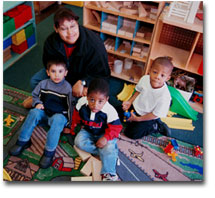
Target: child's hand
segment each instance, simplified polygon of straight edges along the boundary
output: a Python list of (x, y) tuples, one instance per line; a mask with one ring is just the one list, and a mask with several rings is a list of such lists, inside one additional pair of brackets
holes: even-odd
[(130, 108), (131, 104), (132, 103), (128, 101), (125, 101), (122, 103), (122, 107), (124, 111), (128, 110)]
[(37, 104), (35, 108), (40, 109), (44, 109), (44, 105), (42, 104)]
[(96, 147), (101, 148), (102, 148), (107, 144), (107, 140), (104, 136), (100, 138), (96, 143)]
[(129, 119), (127, 120), (130, 121), (138, 121), (138, 116), (137, 116), (132, 112), (131, 111), (131, 115)]

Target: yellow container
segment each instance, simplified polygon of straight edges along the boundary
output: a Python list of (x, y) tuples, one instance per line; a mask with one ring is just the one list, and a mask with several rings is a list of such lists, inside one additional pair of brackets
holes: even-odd
[(12, 36), (12, 43), (15, 45), (19, 45), (26, 40), (26, 37), (24, 29), (23, 29), (17, 33), (16, 34)]
[(62, 3), (68, 4), (76, 6), (83, 7), (84, 3), (83, 1), (62, 1)]

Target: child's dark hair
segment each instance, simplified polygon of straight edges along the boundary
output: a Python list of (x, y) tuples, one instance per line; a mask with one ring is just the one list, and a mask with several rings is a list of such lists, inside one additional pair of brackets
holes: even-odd
[(171, 69), (171, 73), (174, 67), (172, 62), (172, 58), (167, 56), (163, 56), (165, 57), (157, 57), (153, 62), (151, 66), (152, 68), (153, 66), (153, 65), (157, 64), (165, 66)]
[(93, 79), (90, 83), (89, 85), (87, 94), (89, 94), (93, 92), (98, 92), (105, 95), (107, 98), (109, 95), (109, 85), (107, 81), (103, 79), (99, 78), (95, 78), (97, 79)]
[(47, 69), (48, 71), (53, 64), (57, 65), (61, 65), (62, 66), (67, 70), (67, 67), (65, 61), (61, 59), (57, 58), (53, 59), (50, 59), (47, 64)]
[(70, 20), (74, 20), (78, 21), (79, 17), (80, 16), (78, 16), (70, 9), (63, 7), (58, 10), (57, 11), (54, 16), (54, 26), (57, 28), (59, 28), (60, 23), (66, 19), (70, 21)]

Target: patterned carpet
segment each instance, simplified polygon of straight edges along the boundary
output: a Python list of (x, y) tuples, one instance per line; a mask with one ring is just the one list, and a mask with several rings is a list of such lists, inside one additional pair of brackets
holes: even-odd
[[(53, 164), (49, 169), (40, 169), (38, 164), (43, 151), (46, 139), (46, 129), (40, 126), (36, 127), (32, 135), (32, 146), (24, 151), (19, 157), (10, 156), (8, 153), (9, 148), (14, 144), (18, 136), (20, 127), (22, 124), (28, 112), (28, 111), (21, 106), (23, 100), (29, 96), (29, 93), (4, 85), (4, 104), (3, 119), (7, 118), (10, 114), (13, 121), (8, 127), (6, 121), (4, 121), (3, 128), (3, 143), (4, 157), (3, 166), (13, 181), (71, 181), (71, 176), (81, 176), (80, 169), (85, 165), (72, 147), (73, 141), (69, 135), (61, 136), (56, 152)], [(119, 158), (117, 165), (117, 172), (122, 182), (133, 181), (203, 181), (203, 156), (194, 156), (194, 150), (193, 145), (178, 141), (179, 148), (177, 151), (176, 162), (172, 161), (171, 157), (164, 153), (163, 149), (167, 146), (170, 139), (163, 136), (157, 137), (149, 136), (136, 140), (131, 140), (122, 134), (118, 140)]]
[[(203, 160), (201, 155), (196, 157), (194, 154), (194, 149), (192, 145), (178, 141), (179, 148), (176, 152), (177, 154), (175, 163), (171, 157), (166, 154), (163, 150), (169, 143), (170, 139), (164, 136), (159, 137), (147, 136), (142, 139), (132, 140), (128, 138), (123, 135), (121, 135), (118, 142), (119, 151), (124, 154), (136, 167), (136, 168), (141, 170), (148, 177), (148, 181), (203, 181)], [(138, 174), (135, 174), (135, 167), (130, 168), (136, 177), (136, 181), (142, 181)], [(132, 175), (126, 179), (131, 181), (135, 181)]]

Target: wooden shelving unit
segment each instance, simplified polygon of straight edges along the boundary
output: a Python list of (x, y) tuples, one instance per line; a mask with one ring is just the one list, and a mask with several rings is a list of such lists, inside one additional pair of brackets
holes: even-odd
[(168, 56), (172, 57), (173, 61), (175, 67), (181, 69), (185, 71), (199, 75), (198, 70), (200, 65), (203, 60), (203, 22), (196, 17), (193, 24), (189, 24), (178, 18), (171, 16), (172, 17), (167, 17), (168, 8), (165, 8), (159, 18), (157, 23), (155, 32), (148, 63), (146, 72), (147, 74), (149, 69), (152, 62), (156, 57), (163, 56)]
[[(3, 41), (5, 41), (23, 29), (30, 25), (33, 25), (33, 32), (35, 36), (35, 41), (36, 39), (36, 26), (35, 19), (34, 6), (32, 1), (4, 1), (3, 4), (3, 13), (4, 13), (18, 6), (23, 4), (31, 7), (32, 17), (32, 18), (20, 27), (16, 29), (12, 32), (3, 38)], [(22, 53), (20, 54), (14, 53), (16, 52), (11, 51), (11, 58), (4, 62), (3, 66), (3, 70), (5, 70), (13, 64), (23, 56), (27, 53), (34, 47), (36, 46), (37, 42), (36, 40), (35, 43), (29, 48)]]
[[(114, 39), (115, 41), (115, 45), (114, 50), (107, 49), (108, 54), (115, 56), (119, 59), (123, 60), (124, 58), (128, 58), (146, 65), (142, 67), (135, 65), (132, 66), (132, 69), (128, 70), (123, 70), (119, 75), (111, 71), (111, 75), (117, 78), (119, 78), (133, 83), (137, 83), (141, 76), (145, 74), (147, 70), (146, 66), (147, 64), (150, 51), (153, 41), (153, 37), (156, 23), (159, 16), (165, 4), (165, 2), (154, 1), (148, 2), (149, 4), (148, 6), (152, 5), (157, 8), (157, 12), (155, 20), (149, 17), (150, 16), (144, 17), (140, 17), (136, 14), (132, 15), (102, 7), (98, 7), (95, 2), (90, 1), (88, 2), (84, 2), (83, 15), (83, 26), (98, 33), (104, 42), (109, 38)], [(118, 30), (122, 27), (123, 20), (132, 20), (135, 24), (135, 30), (132, 37), (120, 34), (118, 34)], [(111, 16), (117, 18), (117, 28), (116, 32), (110, 31), (106, 29), (102, 28), (102, 24), (107, 17), (107, 16)], [(132, 50), (135, 44), (141, 44), (148, 47), (149, 51), (147, 56), (140, 57), (132, 55)], [(121, 44), (123, 41), (127, 41), (131, 43), (131, 47), (130, 52), (122, 52), (123, 48)], [(136, 34), (140, 27), (143, 27), (145, 35), (143, 38), (137, 37)], [(99, 17), (102, 22), (98, 23), (93, 12), (96, 12)], [(141, 2), (144, 3), (148, 4), (146, 2)]]

